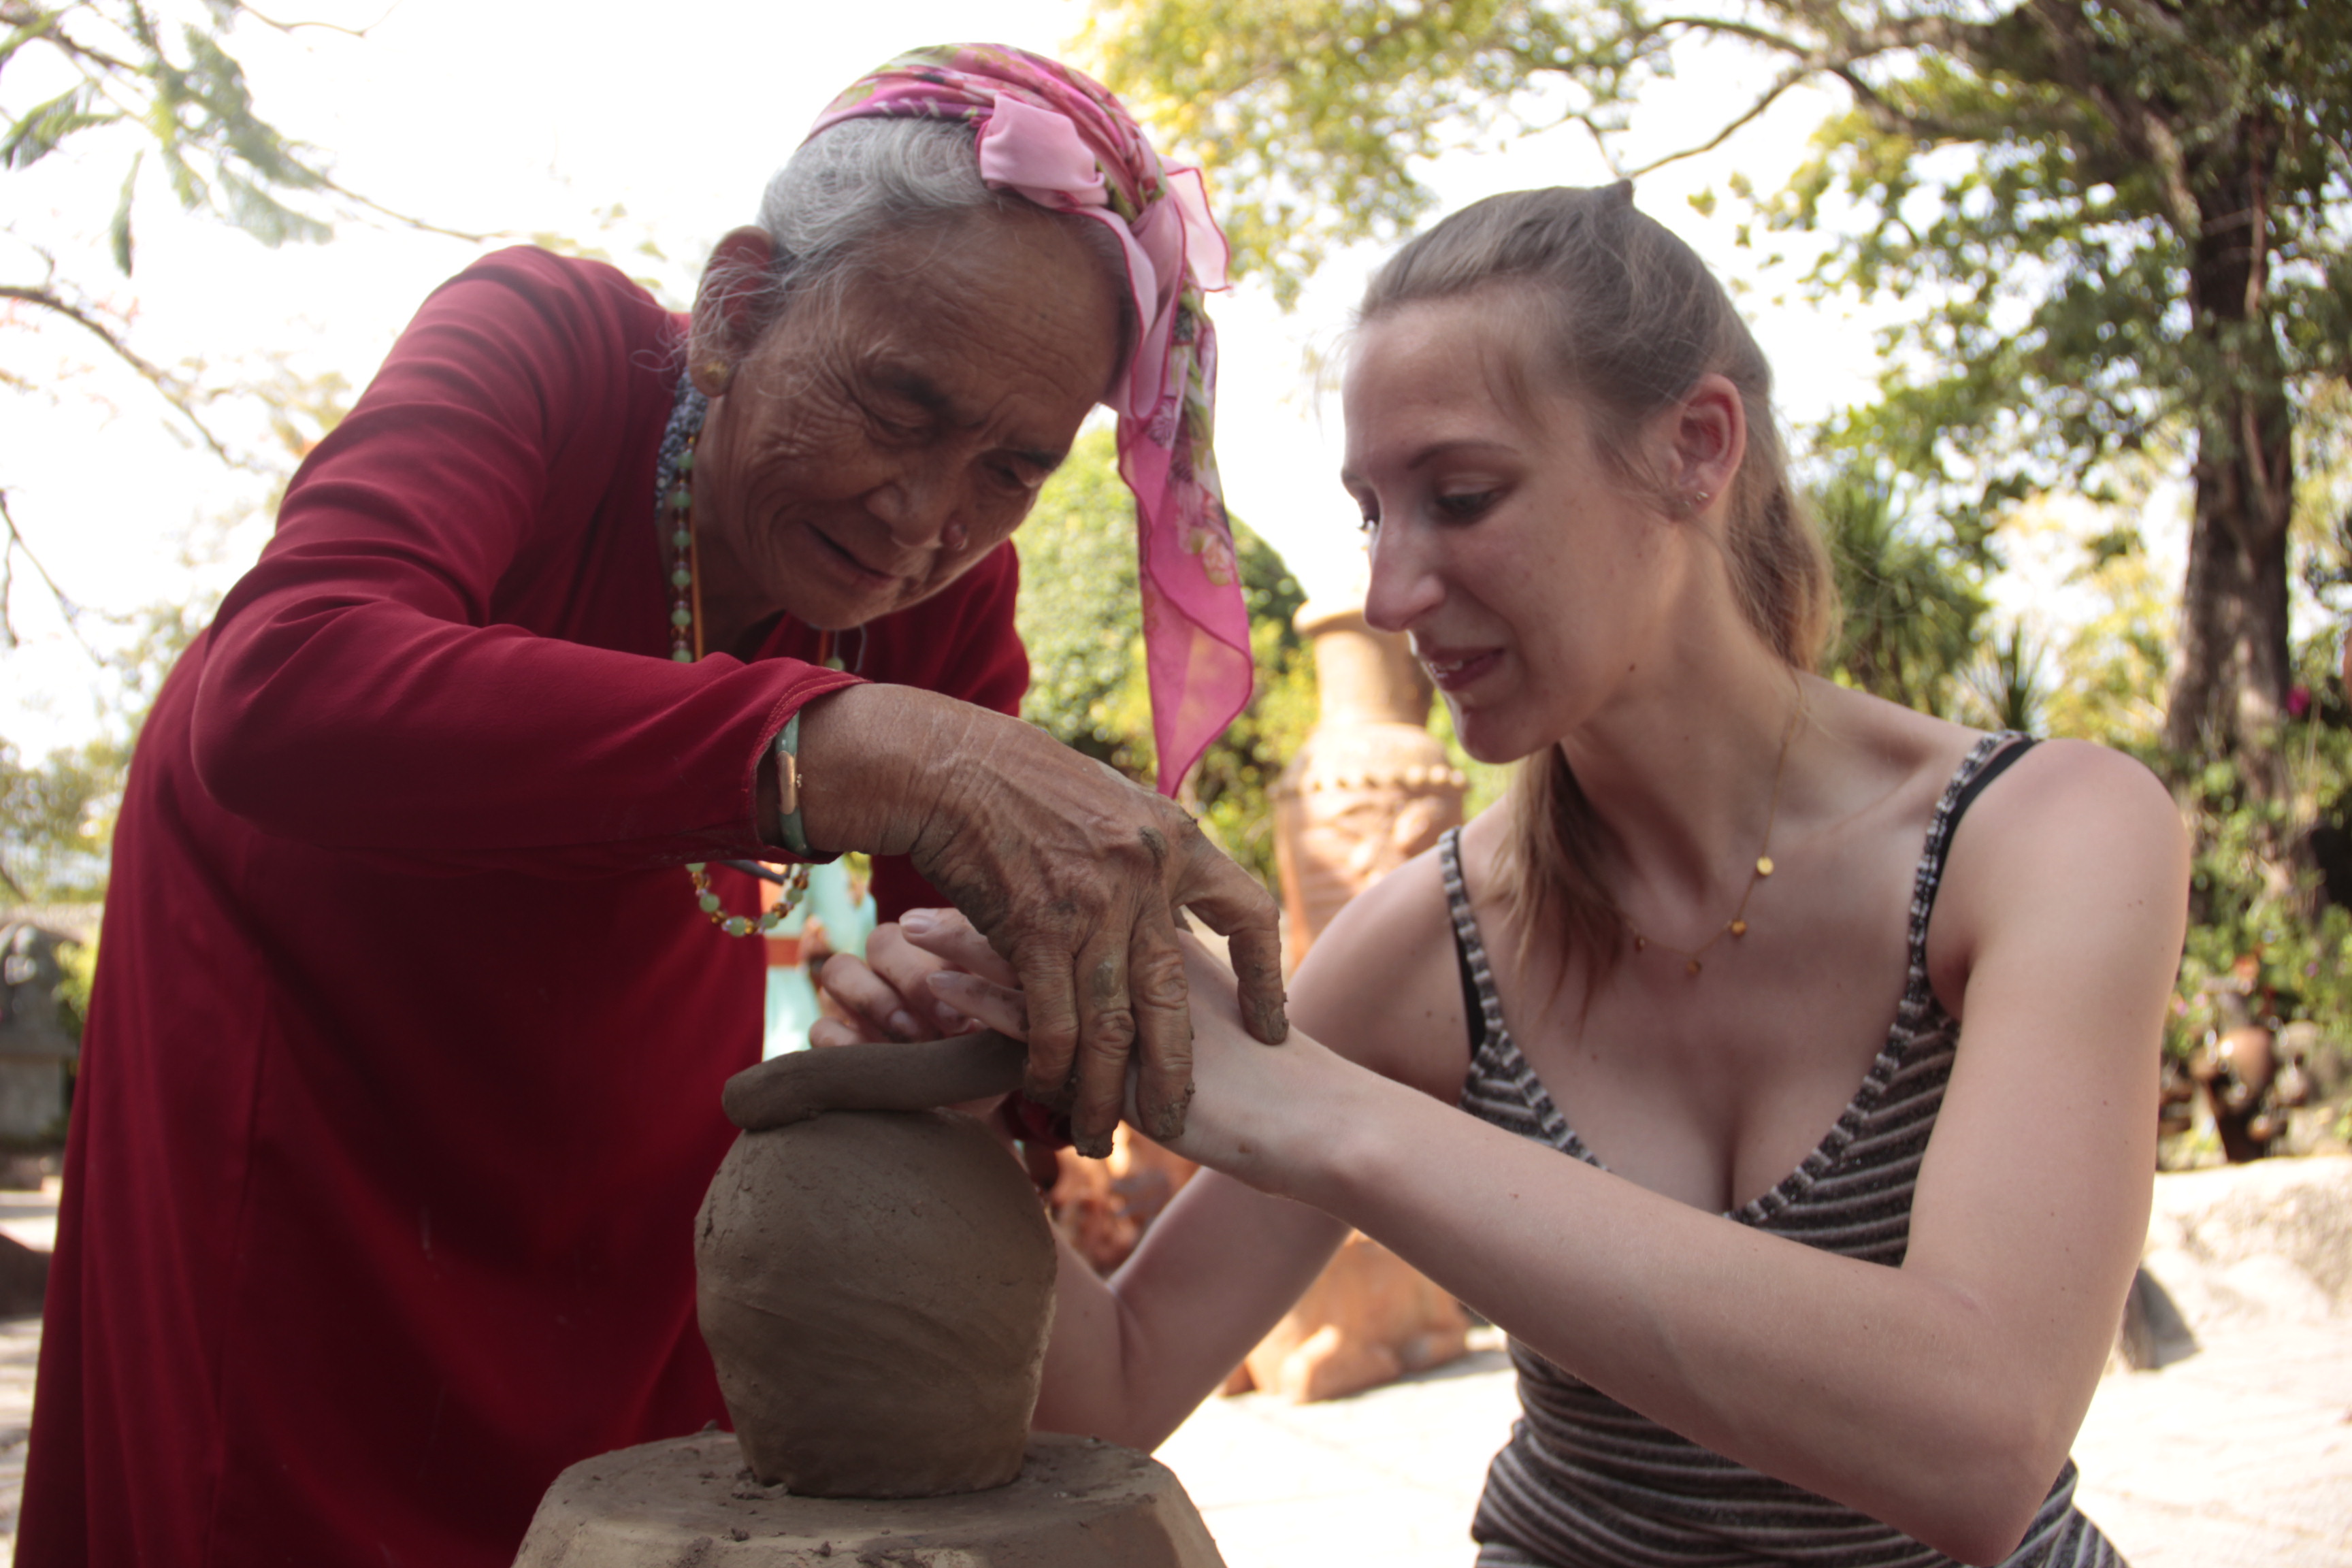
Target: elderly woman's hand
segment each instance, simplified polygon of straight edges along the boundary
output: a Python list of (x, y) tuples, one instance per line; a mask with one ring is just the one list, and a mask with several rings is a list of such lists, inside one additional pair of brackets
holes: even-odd
[(1138, 1056), (1137, 1102), (1144, 1131), (1161, 1139), (1180, 1134), (1192, 1089), (1192, 1044), (1184, 963), (1173, 912), (1181, 906), (1229, 939), (1242, 1016), (1257, 1039), (1278, 1044), (1286, 1034), (1276, 906), (1263, 887), (1210, 846), (1183, 811), (1019, 721), (913, 689), (866, 685), (833, 693), (803, 709), (800, 735), (803, 828), (812, 846), (910, 855), (917, 868), (961, 910), (1018, 975), (1029, 1007), (1029, 1096), (1069, 1110), (1078, 1148), (1104, 1154), (1120, 1114), (1129, 1054)]
[[(1299, 1127), (1342, 1103), (1347, 1086), (1363, 1079), (1307, 1037), (1293, 1032), (1283, 1052), (1266, 1052), (1249, 1038), (1237, 1008), (1235, 977), (1211, 946), (1189, 931), (1179, 937), (1188, 973), (1201, 1093), (1193, 1101), (1185, 1129), (1169, 1143), (1175, 1152), (1267, 1191), (1280, 1191), (1286, 1152), (1297, 1149)], [(980, 1025), (1019, 1039), (1028, 1032), (1024, 999), (982, 948), (975, 954), (976, 935), (955, 911), (940, 911), (911, 942), (939, 957), (940, 965), (927, 975), (923, 989)]]

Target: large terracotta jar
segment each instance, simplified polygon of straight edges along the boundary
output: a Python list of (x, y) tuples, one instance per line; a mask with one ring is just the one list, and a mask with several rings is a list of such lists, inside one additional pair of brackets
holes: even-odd
[(1276, 852), (1288, 924), (1286, 956), (1295, 963), (1342, 905), (1382, 875), (1431, 847), (1447, 828), (1460, 825), (1466, 782), (1426, 725), (1433, 689), (1402, 637), (1376, 631), (1366, 623), (1360, 599), (1310, 602), (1300, 609), (1294, 623), (1313, 645), (1320, 697), (1318, 722), (1278, 780), (1274, 795)]

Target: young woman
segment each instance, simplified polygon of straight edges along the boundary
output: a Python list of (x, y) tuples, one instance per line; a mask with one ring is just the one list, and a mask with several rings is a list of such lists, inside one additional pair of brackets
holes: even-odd
[[(1293, 1042), (1276, 1050), (1250, 1040), (1223, 985), (1192, 984), (1198, 1095), (1180, 1150), (1208, 1165), (1112, 1281), (1067, 1267), (1038, 1425), (1150, 1447), (1171, 1431), (1313, 1278), (1348, 1226), (1381, 1240), (1509, 1332), (1526, 1415), (1496, 1460), (1473, 1528), (1483, 1564), (2116, 1563), (2115, 1552), (2074, 1506), (2069, 1447), (2104, 1365), (2144, 1233), (2154, 1160), (2158, 1039), (2185, 922), (2186, 847), (2169, 797), (2137, 763), (2090, 744), (1984, 734), (1842, 688), (1810, 673), (1834, 610), (1822, 555), (1789, 487), (1761, 355), (1704, 265), (1617, 188), (1526, 192), (1477, 204), (1408, 246), (1370, 285), (1346, 380), (1347, 470), (1371, 542), (1370, 621), (1409, 634), (1475, 757), (1524, 762), (1508, 800), (1356, 900), (1320, 939), (1293, 983)], [(972, 974), (943, 974), (933, 988), (992, 1023), (1014, 1024), (1006, 997)], [(918, 940), (985, 974), (984, 951), (938, 918)]]

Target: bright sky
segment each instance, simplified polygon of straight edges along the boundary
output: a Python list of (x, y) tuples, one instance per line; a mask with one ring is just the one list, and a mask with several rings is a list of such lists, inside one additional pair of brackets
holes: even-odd
[[(286, 37), (247, 22), (232, 36), (263, 114), (292, 136), (329, 151), (340, 181), (385, 205), (455, 229), (561, 233), (612, 249), (631, 270), (669, 279), (681, 296), (712, 240), (750, 216), (764, 182), (835, 91), (889, 55), (917, 44), (983, 37), (1058, 53), (1085, 22), (1079, 0), (897, 0), (887, 5), (825, 7), (679, 0), (657, 12), (594, 0), (552, 8), (541, 0), (299, 0), (299, 15), (367, 30), (363, 39), (311, 27)], [(261, 479), (231, 472), (168, 435), (159, 401), (65, 330), (9, 345), (10, 365), (75, 367), (56, 399), (12, 396), (0, 438), (0, 469), (16, 521), (72, 597), (93, 607), (121, 612), (232, 578), (266, 537)], [(483, 248), (457, 240), (348, 225), (331, 245), (269, 251), (224, 226), (179, 220), (166, 194), (152, 183), (142, 205), (137, 280), (115, 297), (137, 304), (137, 341), (153, 360), (201, 356), (219, 372), (262, 371), (272, 353), (305, 374), (332, 370), (362, 386), (424, 294)], [(1344, 591), (1361, 567), (1354, 508), (1338, 488), (1338, 411), (1317, 408), (1302, 373), (1307, 353), (1336, 336), (1376, 254), (1329, 264), (1288, 318), (1255, 286), (1212, 301), (1223, 354), (1218, 447), (1231, 506), (1281, 552), (1311, 594)], [(1780, 374), (1784, 414), (1800, 422), (1866, 395), (1873, 360), (1867, 323), (1839, 309), (1771, 303), (1790, 280), (1767, 277), (1730, 239), (1736, 201), (1702, 221), (1685, 196), (1742, 167), (1762, 190), (1780, 184), (1832, 99), (1794, 96), (1721, 153), (1644, 179), (1639, 198), (1735, 281)], [(94, 674), (26, 574), (19, 574), (11, 605), (26, 645), (0, 660), (0, 732), (31, 754), (90, 732)], [(1609, 178), (1581, 132), (1558, 132), (1498, 151), (1450, 158), (1433, 174), (1447, 209), (1495, 191)], [(99, 234), (121, 176), (121, 155), (77, 164), (61, 156), (6, 179), (18, 232)], [(1684, 75), (1643, 109), (1659, 143), (1715, 125), (1755, 73), (1730, 60)], [(5, 102), (20, 110), (38, 88), (16, 64)], [(223, 425), (254, 428), (257, 409), (217, 408)], [(667, 262), (620, 254), (644, 238), (659, 246)], [(98, 267), (81, 268), (84, 282), (121, 284)], [(21, 250), (4, 270), (26, 274)]]

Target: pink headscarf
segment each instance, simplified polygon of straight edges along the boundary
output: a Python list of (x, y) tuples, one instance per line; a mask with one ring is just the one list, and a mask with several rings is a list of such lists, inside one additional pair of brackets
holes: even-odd
[(1113, 392), (1120, 473), (1136, 498), (1140, 593), (1161, 793), (1171, 795), (1200, 756), (1249, 701), (1253, 659), (1234, 548), (1212, 450), (1216, 359), (1214, 331), (1202, 307), (1202, 291), (1226, 287), (1227, 246), (1210, 212), (1199, 171), (1164, 168), (1137, 123), (1108, 90), (1065, 65), (1010, 47), (974, 45), (925, 48), (900, 55), (844, 92), (816, 121), (812, 136), (845, 120), (882, 115), (963, 120), (978, 126), (978, 167), (984, 181), (1050, 209), (1099, 220), (1119, 239), (1141, 329), (1127, 377)]

